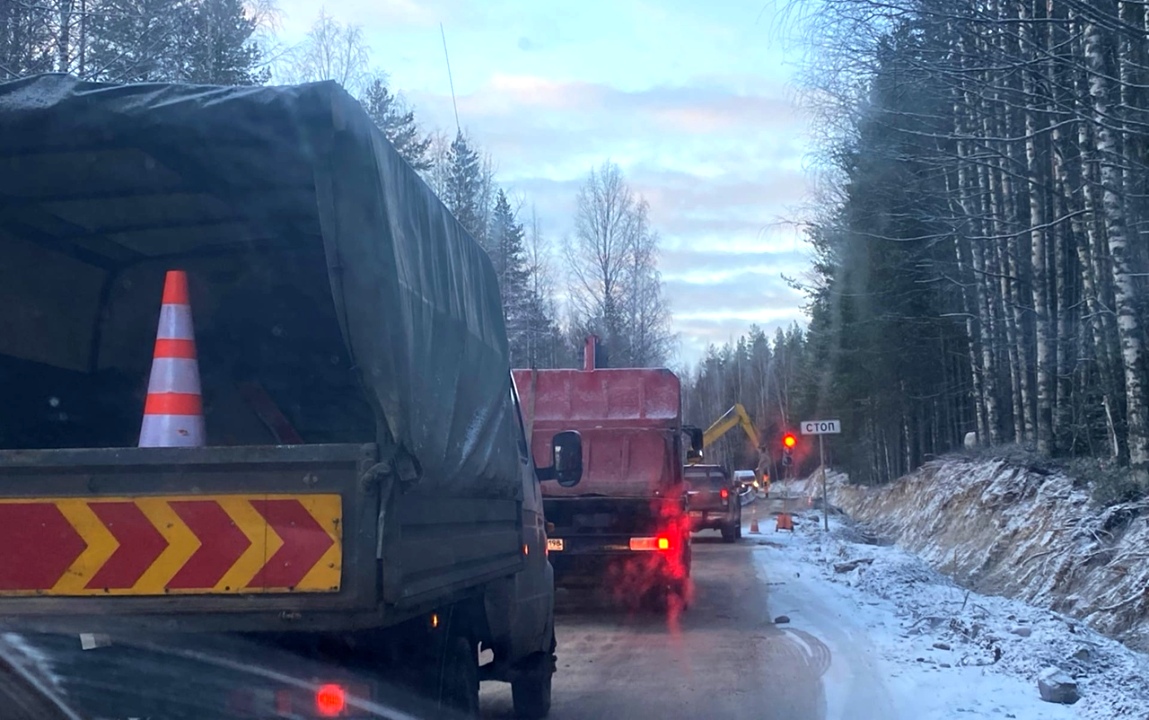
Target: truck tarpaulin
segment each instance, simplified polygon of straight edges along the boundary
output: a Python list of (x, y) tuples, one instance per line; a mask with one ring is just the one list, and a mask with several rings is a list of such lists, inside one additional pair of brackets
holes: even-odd
[[(159, 84), (117, 85), (82, 82), (65, 75), (46, 75), (0, 84), (0, 316), (0, 355), (80, 373), (101, 367), (108, 342), (100, 308), (140, 266), (178, 267), (223, 254), (251, 257), (252, 268), (277, 251), (311, 247), (317, 264), (326, 263), (334, 310), (349, 356), (375, 412), (379, 440), (396, 442), (420, 463), (426, 483), (450, 485), (461, 496), (519, 495), (514, 411), (510, 398), (508, 350), (497, 280), (490, 259), (380, 132), (358, 102), (333, 82), (283, 87), (229, 88)], [(148, 311), (158, 311), (158, 293)]]

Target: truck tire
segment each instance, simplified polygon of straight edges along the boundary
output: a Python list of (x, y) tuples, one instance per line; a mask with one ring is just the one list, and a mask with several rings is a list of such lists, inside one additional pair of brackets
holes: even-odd
[(439, 705), (451, 708), (466, 718), (477, 718), (479, 714), (479, 672), (477, 647), (467, 637), (452, 637), (446, 642), (439, 678)]
[(721, 531), (722, 539), (724, 543), (734, 543), (737, 538), (737, 532), (736, 527), (732, 524), (722, 526)]
[(511, 683), (513, 705), (515, 717), (524, 720), (541, 720), (549, 714), (552, 697), (552, 684), (555, 667), (553, 654), (556, 644), (552, 637), (551, 650), (547, 653), (539, 653), (530, 659), (528, 666), (523, 669), (523, 674)]

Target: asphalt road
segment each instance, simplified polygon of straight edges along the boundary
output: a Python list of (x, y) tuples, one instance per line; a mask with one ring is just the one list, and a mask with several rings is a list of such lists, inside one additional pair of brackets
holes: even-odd
[[(767, 720), (825, 720), (826, 706), (823, 678), (831, 664), (830, 650), (812, 633), (802, 628), (773, 624), (770, 578), (755, 571), (754, 553), (758, 542), (769, 542), (769, 535), (749, 536), (733, 546), (721, 543), (715, 531), (695, 535), (692, 574), (695, 585), (694, 603), (675, 623), (664, 614), (628, 612), (587, 594), (561, 593), (557, 616), (558, 670), (554, 680), (552, 720), (611, 718), (763, 718)], [(484, 718), (513, 718), (509, 686), (485, 682), (481, 693)]]

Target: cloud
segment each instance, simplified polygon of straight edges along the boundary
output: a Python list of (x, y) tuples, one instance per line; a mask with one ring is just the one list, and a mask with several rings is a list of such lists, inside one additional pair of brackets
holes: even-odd
[[(645, 161), (682, 170), (706, 165), (714, 175), (726, 168), (751, 163), (794, 164), (802, 151), (793, 141), (799, 133), (801, 119), (780, 88), (763, 79), (760, 91), (748, 92), (708, 80), (629, 91), (600, 83), (555, 80), (539, 76), (501, 74), (492, 76), (482, 88), (458, 97), (459, 113), (467, 129), (514, 174), (539, 173), (568, 178), (583, 175), (589, 167), (611, 156), (625, 167)], [(422, 114), (445, 126), (454, 125), (450, 95), (415, 91), (407, 94)]]
[(306, 27), (318, 16), (321, 9), (341, 22), (358, 25), (367, 28), (386, 28), (390, 30), (437, 27), (439, 22), (448, 19), (459, 24), (480, 22), (486, 17), (473, 3), (463, 0), (340, 0), (323, 4), (317, 3), (313, 0), (280, 0), (278, 6), (292, 30), (301, 23)]
[(704, 319), (718, 316), (729, 317), (737, 316), (748, 322), (755, 322), (757, 317), (765, 320), (798, 315), (802, 299), (801, 295), (778, 280), (770, 283), (748, 281), (754, 273), (745, 273), (740, 281), (713, 283), (682, 280), (668, 280), (664, 282), (664, 293), (675, 304), (676, 318), (691, 318)]
[(758, 252), (727, 252), (702, 248), (663, 249), (660, 256), (659, 267), (665, 278), (693, 283), (722, 283), (747, 275), (769, 275), (776, 279), (782, 274), (797, 275), (810, 267), (810, 254), (804, 250), (785, 250), (781, 251), (765, 250)]
[[(664, 251), (660, 263), (680, 342), (680, 359), (695, 360), (709, 343), (720, 343), (746, 332), (750, 325), (785, 326), (802, 318), (802, 296), (787, 286), (780, 275), (799, 276), (809, 267), (808, 251), (784, 220), (807, 196), (810, 184), (802, 169), (804, 120), (787, 98), (784, 89), (765, 80), (741, 77), (688, 80), (679, 85), (630, 90), (593, 82), (558, 80), (543, 76), (502, 74), (490, 77), (483, 89), (459, 97), (459, 112), (469, 133), (496, 160), (500, 182), (537, 208), (543, 231), (555, 243), (572, 232), (577, 193), (589, 170), (610, 158), (621, 166), (631, 187), (649, 202), (652, 225), (662, 235)], [(414, 93), (411, 100), (429, 116), (452, 118), (449, 97)]]
[[(694, 362), (703, 357), (708, 345), (720, 345), (735, 340), (749, 331), (751, 323), (739, 317), (675, 318), (675, 328), (679, 334), (679, 344), (678, 353), (681, 361)], [(779, 328), (788, 328), (794, 321), (801, 322), (803, 318), (796, 314), (771, 318), (761, 317), (755, 321), (770, 337)]]

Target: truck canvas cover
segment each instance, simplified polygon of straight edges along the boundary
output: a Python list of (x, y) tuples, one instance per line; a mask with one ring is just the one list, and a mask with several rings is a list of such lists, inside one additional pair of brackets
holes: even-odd
[[(211, 317), (252, 311), (240, 303), (221, 309), (196, 305), (196, 264), (226, 255), (250, 257), (250, 274), (258, 275), (275, 252), (311, 247), (310, 272), (326, 279), (334, 310), (329, 326), (342, 342), (374, 417), (375, 438), (386, 447), (400, 446), (419, 463), (424, 483), (459, 497), (517, 498), (521, 493), (505, 330), (497, 280), (489, 258), (371, 121), (359, 103), (333, 82), (284, 87), (227, 88), (147, 84), (120, 86), (83, 82), (64, 75), (46, 75), (0, 84), (0, 359), (91, 374), (131, 354), (133, 367), (148, 367), (164, 268), (189, 268), (198, 333)], [(119, 332), (106, 307), (123, 293), (135, 293), (138, 320), (130, 333)], [(17, 392), (22, 377), (11, 363), (0, 367), (0, 385)], [(269, 297), (280, 313), (306, 312), (308, 304), (289, 308)], [(141, 267), (148, 269), (145, 293), (139, 282)]]

